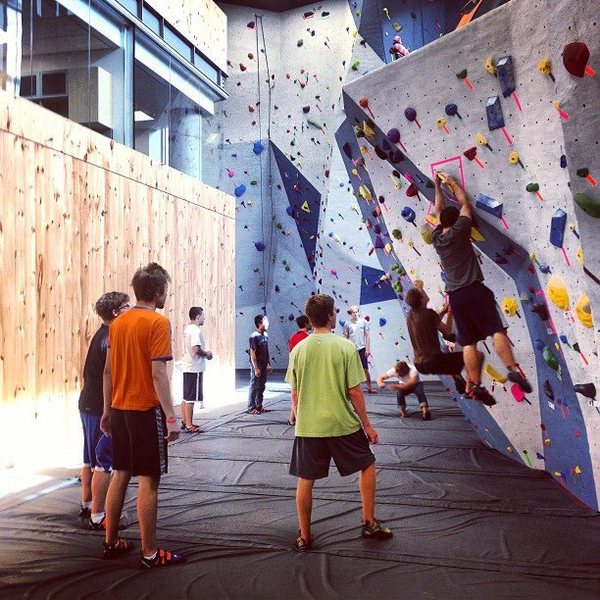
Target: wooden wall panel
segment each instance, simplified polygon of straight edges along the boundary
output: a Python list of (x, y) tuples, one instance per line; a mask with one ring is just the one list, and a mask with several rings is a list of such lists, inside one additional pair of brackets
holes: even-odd
[(18, 462), (28, 442), (20, 433), (32, 425), (40, 445), (59, 436), (78, 435), (77, 404), (84, 359), (91, 337), (101, 323), (93, 308), (98, 297), (106, 291), (121, 290), (133, 295), (130, 283), (134, 270), (154, 259), (168, 270), (173, 280), (165, 312), (172, 322), (175, 358), (180, 358), (182, 333), (190, 305), (203, 305), (208, 315), (204, 333), (216, 357), (207, 374), (207, 388), (221, 388), (224, 397), (234, 392), (234, 325), (235, 303), (234, 261), (235, 199), (75, 124), (69, 122), (25, 100), (0, 92), (0, 257), (3, 266), (0, 299), (0, 454), (5, 462)]

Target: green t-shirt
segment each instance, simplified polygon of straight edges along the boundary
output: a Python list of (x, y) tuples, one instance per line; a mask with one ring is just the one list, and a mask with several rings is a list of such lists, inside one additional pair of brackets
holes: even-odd
[(319, 334), (314, 333), (294, 347), (290, 355), (286, 380), (298, 394), (298, 403), (295, 434), (300, 437), (335, 437), (354, 433), (361, 428), (361, 424), (347, 396), (347, 390), (354, 387), (364, 381), (365, 377), (356, 346), (348, 340), (331, 333)]

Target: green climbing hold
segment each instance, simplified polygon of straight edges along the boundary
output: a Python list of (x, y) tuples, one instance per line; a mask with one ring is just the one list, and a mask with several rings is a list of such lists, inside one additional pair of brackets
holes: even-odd
[(468, 74), (467, 69), (464, 69), (457, 73), (456, 72), (456, 76), (460, 79), (466, 79)]
[(433, 242), (433, 230), (429, 225), (425, 224), (423, 224), (420, 228), (420, 233), (423, 239), (426, 244), (431, 245)]
[(356, 59), (352, 62), (351, 67), (351, 69), (355, 71), (357, 71), (360, 64), (360, 60)]
[(526, 191), (534, 193), (538, 191), (539, 191), (539, 184), (535, 183), (530, 183), (526, 185)]
[(323, 125), (316, 121), (310, 118), (308, 118), (307, 121), (309, 124), (318, 129), (323, 130)]
[(548, 366), (554, 370), (558, 371), (559, 367), (559, 364), (555, 354), (549, 346), (544, 346), (543, 351), (543, 357)]
[(600, 218), (600, 200), (591, 197), (585, 194), (581, 193), (576, 193), (574, 197), (575, 202), (585, 213), (594, 218)]
[(401, 240), (402, 238), (402, 232), (398, 229), (393, 229), (391, 233), (393, 237), (397, 240)]

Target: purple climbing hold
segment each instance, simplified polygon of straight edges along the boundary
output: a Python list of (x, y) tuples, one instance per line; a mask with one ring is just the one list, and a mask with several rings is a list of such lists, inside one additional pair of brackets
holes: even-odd
[(264, 251), (266, 247), (264, 243), (260, 241), (256, 242), (254, 242), (255, 248), (256, 246), (257, 251)]
[(399, 130), (396, 128), (392, 128), (387, 132), (387, 136), (392, 143), (395, 144), (399, 142), (401, 138)]

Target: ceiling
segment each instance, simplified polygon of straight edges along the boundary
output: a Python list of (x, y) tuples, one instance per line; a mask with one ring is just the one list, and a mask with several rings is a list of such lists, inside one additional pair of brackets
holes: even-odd
[(283, 12), (305, 6), (314, 5), (316, 8), (320, 3), (318, 2), (302, 0), (226, 0), (223, 2), (218, 0), (218, 4), (229, 4), (270, 11), (275, 12)]

